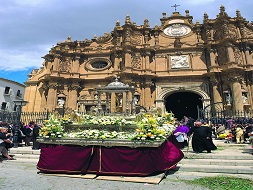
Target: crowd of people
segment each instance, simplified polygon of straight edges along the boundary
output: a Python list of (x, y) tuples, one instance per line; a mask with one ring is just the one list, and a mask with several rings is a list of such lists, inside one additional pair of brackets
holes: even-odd
[[(227, 119), (225, 123), (214, 122), (201, 120), (196, 121), (190, 117), (183, 116), (185, 117), (182, 120), (178, 121), (177, 127), (173, 134), (169, 138), (170, 141), (174, 143), (177, 147), (181, 149), (189, 146), (189, 144), (191, 138), (192, 148), (195, 153), (201, 153), (205, 150), (208, 154), (213, 150), (217, 149), (213, 142), (212, 138), (219, 139), (224, 139), (224, 143), (251, 143), (253, 149), (253, 120), (248, 120), (248, 122), (244, 119), (236, 120), (230, 119), (232, 118)], [(36, 150), (40, 149), (40, 143), (35, 140), (39, 137), (39, 132), (41, 125), (37, 124), (33, 121), (29, 122), (26, 126), (23, 122), (16, 125), (8, 123), (0, 122), (0, 152), (4, 158), (11, 160), (15, 159), (10, 155), (8, 153), (9, 148), (13, 147), (24, 146), (32, 146), (32, 150)]]
[(14, 123), (9, 123), (1, 122), (0, 120), (0, 154), (1, 152), (3, 158), (5, 158), (9, 160), (14, 160), (13, 156), (8, 154), (8, 150), (13, 147), (26, 146), (31, 146), (32, 150), (36, 150), (40, 149), (40, 143), (36, 141), (39, 135), (39, 131), (41, 127), (38, 123), (37, 125), (34, 121), (29, 122), (26, 126), (24, 123), (12, 124)]
[(205, 151), (209, 153), (213, 150), (218, 149), (214, 144), (212, 139), (219, 139), (223, 140), (224, 138), (224, 143), (236, 143), (238, 144), (249, 143), (253, 146), (253, 121), (249, 119), (247, 123), (245, 119), (239, 119), (235, 120), (230, 118), (225, 121), (227, 122), (221, 123), (216, 122), (212, 123), (211, 121), (199, 120), (196, 121), (191, 118), (184, 116), (183, 120), (178, 121), (178, 125), (176, 129), (173, 134), (175, 138), (170, 138), (170, 140), (180, 148), (184, 148), (190, 144), (188, 144), (191, 138), (192, 147), (194, 152), (199, 153)]

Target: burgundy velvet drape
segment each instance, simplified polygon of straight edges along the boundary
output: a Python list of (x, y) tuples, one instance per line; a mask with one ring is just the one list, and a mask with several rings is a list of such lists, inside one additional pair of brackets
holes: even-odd
[(165, 141), (160, 147), (154, 148), (140, 148), (118, 147), (107, 147), (97, 146), (91, 147), (73, 146), (47, 145), (43, 144), (41, 148), (41, 155), (37, 167), (41, 172), (64, 173), (81, 173), (79, 174), (93, 173), (99, 175), (113, 175), (136, 176), (147, 176), (153, 173), (165, 171), (175, 166), (184, 156), (181, 150), (169, 141)]

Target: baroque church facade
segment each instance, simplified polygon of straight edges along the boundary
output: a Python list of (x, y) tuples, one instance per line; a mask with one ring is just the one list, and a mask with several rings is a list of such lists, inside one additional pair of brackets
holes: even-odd
[[(23, 112), (30, 112), (53, 111), (58, 109), (73, 110), (87, 113), (99, 104), (102, 110), (114, 113), (119, 111), (133, 113), (135, 106), (149, 110), (155, 107), (163, 111), (172, 111), (178, 119), (185, 115), (197, 118), (200, 110), (207, 112), (231, 111), (251, 113), (253, 106), (252, 98), (253, 94), (253, 56), (252, 52), (253, 44), (253, 24), (242, 17), (240, 11), (236, 11), (236, 17), (232, 18), (225, 12), (225, 7), (221, 6), (216, 18), (211, 20), (205, 12), (202, 23), (193, 23), (193, 18), (186, 9), (184, 16), (178, 12), (174, 12), (169, 16), (162, 12), (161, 24), (150, 27), (148, 19), (144, 19), (144, 24), (139, 26), (127, 16), (123, 25), (117, 20), (114, 30), (101, 36), (74, 42), (69, 36), (66, 41), (58, 43), (50, 49), (49, 53), (45, 55), (42, 67), (31, 72), (26, 83), (24, 99), (30, 103), (23, 107)], [(114, 84), (127, 87), (125, 92), (115, 91), (108, 96), (107, 92), (97, 90)], [(121, 102), (117, 103), (118, 98)]]

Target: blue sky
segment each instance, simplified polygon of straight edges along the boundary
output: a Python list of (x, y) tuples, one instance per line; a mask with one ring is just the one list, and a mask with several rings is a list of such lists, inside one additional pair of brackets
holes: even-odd
[(244, 0), (148, 0), (55, 0), (0, 0), (0, 77), (22, 83), (27, 80), (27, 75), (35, 68), (41, 68), (43, 61), (42, 57), (48, 53), (51, 47), (57, 43), (66, 40), (69, 35), (72, 37), (72, 41), (77, 40), (91, 39), (94, 35), (101, 36), (105, 33), (111, 32), (113, 29), (118, 19), (123, 26), (126, 15), (129, 15), (132, 22), (136, 22), (138, 25), (142, 25), (145, 19), (149, 18), (150, 27), (154, 27), (156, 24), (160, 25), (160, 19), (164, 11), (169, 16), (174, 10), (172, 5), (176, 4), (180, 5), (176, 10), (185, 16), (185, 10), (189, 10), (190, 14), (194, 18), (194, 22), (198, 21), (202, 23), (204, 13), (206, 12), (211, 19), (215, 19), (221, 5), (225, 6), (227, 14), (231, 17), (235, 17), (237, 9), (241, 11), (241, 15), (249, 21), (253, 21), (253, 14), (252, 10), (253, 4), (252, 0), (242, 1)]

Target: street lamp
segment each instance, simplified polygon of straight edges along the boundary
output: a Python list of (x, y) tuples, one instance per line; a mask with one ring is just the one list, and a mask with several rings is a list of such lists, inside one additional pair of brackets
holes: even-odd
[(17, 148), (18, 146), (18, 139), (19, 127), (21, 115), (22, 106), (25, 106), (27, 103), (27, 101), (21, 100), (12, 101), (15, 103), (15, 104), (17, 108), (17, 114), (16, 123), (13, 129), (13, 142), (14, 146), (12, 147)]

